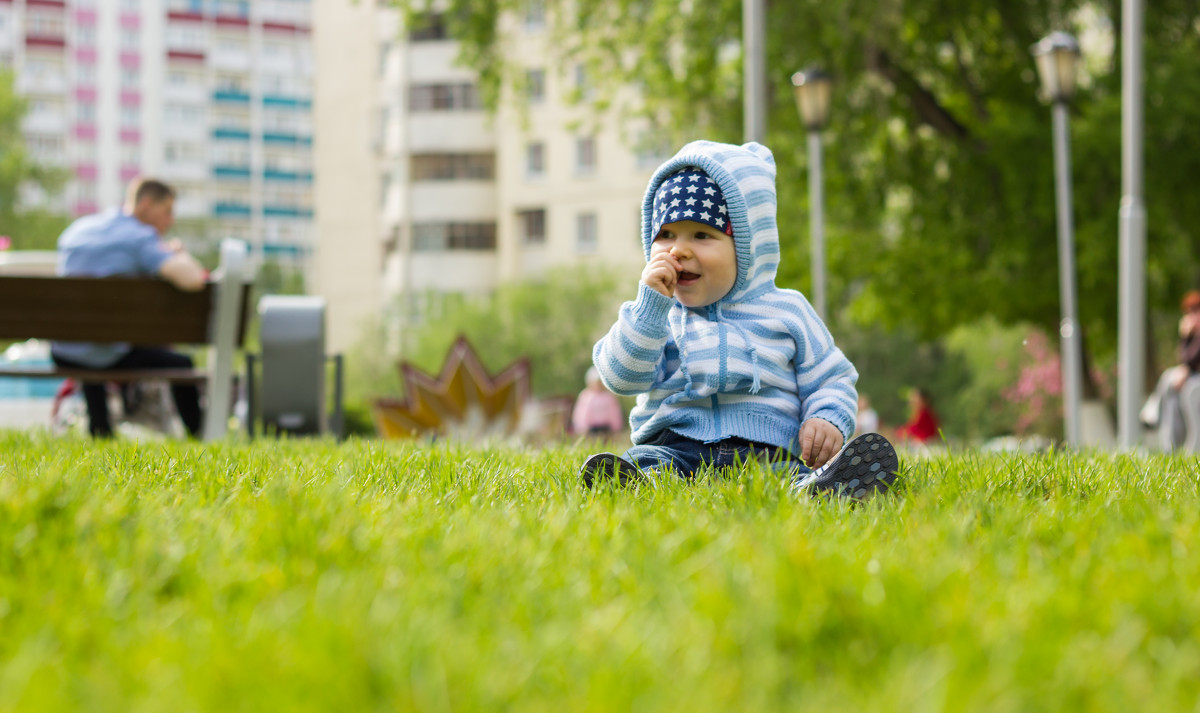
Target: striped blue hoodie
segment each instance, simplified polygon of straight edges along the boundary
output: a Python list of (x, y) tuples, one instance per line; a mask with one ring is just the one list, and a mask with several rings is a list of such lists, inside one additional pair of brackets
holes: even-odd
[(655, 191), (668, 176), (686, 166), (699, 167), (720, 186), (728, 206), (737, 258), (737, 277), (731, 290), (715, 304), (692, 309), (640, 283), (637, 299), (624, 304), (612, 329), (594, 346), (593, 361), (605, 385), (616, 394), (639, 396), (630, 416), (633, 443), (644, 444), (665, 429), (707, 444), (735, 436), (783, 448), (799, 455), (799, 425), (813, 417), (834, 424), (848, 441), (855, 427), (857, 370), (834, 343), (830, 333), (802, 293), (776, 287), (774, 282), (780, 255), (776, 217), (775, 164), (770, 150), (754, 142), (740, 146), (700, 141), (689, 143), (656, 171), (649, 182), (642, 208), (643, 247), (648, 261), (653, 241), (651, 222)]

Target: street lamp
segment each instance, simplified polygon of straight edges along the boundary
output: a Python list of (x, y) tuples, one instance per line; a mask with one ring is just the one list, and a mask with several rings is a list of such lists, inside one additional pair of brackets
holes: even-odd
[(1031, 47), (1046, 98), (1052, 105), (1057, 207), (1061, 320), (1060, 325), (1064, 415), (1066, 442), (1075, 448), (1081, 444), (1080, 405), (1082, 382), (1082, 355), (1076, 296), (1073, 225), (1072, 188), (1070, 169), (1070, 139), (1068, 129), (1068, 104), (1076, 89), (1076, 70), (1080, 52), (1078, 43), (1072, 35), (1062, 32), (1053, 32)]
[(823, 321), (826, 317), (822, 157), (821, 132), (828, 122), (831, 102), (831, 76), (818, 68), (810, 68), (793, 74), (791, 79), (800, 116), (808, 132), (808, 139), (810, 206), (810, 231), (811, 235), (813, 298), (814, 308)]

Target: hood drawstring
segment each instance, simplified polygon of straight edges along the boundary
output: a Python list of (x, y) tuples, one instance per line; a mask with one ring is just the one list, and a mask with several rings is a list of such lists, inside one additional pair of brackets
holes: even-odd
[(686, 344), (688, 334), (686, 324), (689, 311), (685, 306), (681, 309), (680, 328), (680, 334), (676, 340), (680, 358), (680, 368), (685, 378), (685, 393), (689, 396), (694, 396), (692, 377), (688, 368), (688, 354)]
[(752, 370), (752, 384), (750, 390), (750, 394), (757, 394), (761, 386), (760, 371), (756, 346), (742, 326), (735, 320), (725, 322), (720, 302), (716, 304), (716, 314), (718, 321), (722, 321), (727, 324), (732, 325), (746, 345), (749, 351)]
[[(761, 388), (761, 372), (759, 366), (759, 361), (756, 347), (743, 327), (735, 320), (728, 321), (724, 320), (721, 304), (717, 303), (712, 313), (717, 323), (731, 325), (737, 332), (745, 344), (749, 352), (752, 371), (752, 382), (749, 394), (758, 394)], [(680, 368), (686, 380), (685, 394), (693, 395), (693, 385), (692, 376), (688, 368), (688, 353), (686, 343), (688, 338), (687, 321), (690, 310), (685, 307), (681, 310), (680, 325), (680, 333), (676, 338), (676, 344), (678, 348), (680, 357)], [(724, 371), (728, 374), (728, 365), (726, 360)], [(727, 353), (721, 358), (727, 360)]]

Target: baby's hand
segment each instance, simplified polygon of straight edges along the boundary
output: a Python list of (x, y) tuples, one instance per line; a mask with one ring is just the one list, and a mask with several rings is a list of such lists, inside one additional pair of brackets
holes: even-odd
[(803, 423), (800, 432), (801, 458), (808, 467), (815, 469), (824, 465), (840, 451), (843, 443), (843, 437), (839, 429), (829, 422), (819, 418), (811, 418)]
[(682, 268), (682, 264), (671, 253), (663, 251), (653, 254), (644, 269), (641, 278), (642, 283), (667, 297), (673, 297), (678, 275)]

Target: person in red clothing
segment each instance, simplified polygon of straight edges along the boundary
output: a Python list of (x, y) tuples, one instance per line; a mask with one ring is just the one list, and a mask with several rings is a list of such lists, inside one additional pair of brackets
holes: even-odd
[(928, 394), (922, 388), (913, 388), (909, 394), (909, 401), (911, 414), (909, 422), (897, 430), (897, 438), (902, 441), (911, 441), (923, 444), (940, 437), (940, 423), (931, 406)]
[(617, 397), (604, 386), (594, 366), (586, 372), (586, 387), (578, 396), (572, 413), (572, 431), (578, 435), (602, 436), (620, 432), (625, 426), (625, 417)]

